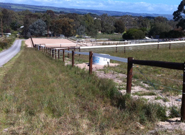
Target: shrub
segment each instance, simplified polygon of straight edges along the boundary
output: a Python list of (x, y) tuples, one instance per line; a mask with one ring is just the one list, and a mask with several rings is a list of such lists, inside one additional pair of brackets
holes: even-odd
[(145, 35), (143, 31), (138, 29), (132, 28), (133, 29), (129, 29), (125, 34), (124, 33), (122, 37), (124, 38), (122, 39), (142, 39), (146, 36)]
[(10, 47), (12, 43), (13, 43), (15, 39), (13, 38), (9, 39), (6, 39), (2, 41), (0, 41), (0, 48), (3, 49)]

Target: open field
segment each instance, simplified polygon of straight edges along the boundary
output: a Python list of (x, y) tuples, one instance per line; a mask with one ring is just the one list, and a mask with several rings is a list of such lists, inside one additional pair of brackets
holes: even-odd
[(146, 134), (150, 130), (154, 129), (155, 123), (158, 120), (162, 120), (166, 119), (165, 112), (165, 108), (159, 105), (149, 103), (145, 100), (141, 99), (133, 99), (128, 96), (129, 95), (123, 96), (119, 94), (115, 84), (112, 80), (104, 79), (98, 79), (96, 75), (89, 76), (87, 72), (78, 68), (69, 66), (64, 66), (63, 62), (56, 60), (50, 58), (40, 52), (30, 49), (25, 48), (19, 57), (17, 58), (16, 63), (8, 72), (4, 77), (0, 87), (1, 92), (0, 95), (0, 111), (1, 133), (16, 134)]

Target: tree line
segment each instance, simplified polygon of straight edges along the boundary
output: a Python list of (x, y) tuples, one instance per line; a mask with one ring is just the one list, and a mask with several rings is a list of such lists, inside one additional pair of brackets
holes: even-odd
[(185, 27), (185, 22), (181, 14), (183, 11), (184, 4), (182, 0), (177, 11), (174, 12), (174, 20), (168, 20), (162, 16), (156, 17), (136, 17), (127, 15), (118, 17), (113, 16), (109, 16), (105, 14), (98, 16), (99, 15), (89, 13), (89, 14), (82, 15), (74, 13), (64, 14), (65, 13), (56, 14), (53, 10), (48, 10), (43, 13), (33, 13), (28, 10), (16, 12), (10, 10), (4, 9), (0, 9), (0, 13), (1, 33), (8, 33), (12, 31), (19, 31), (23, 37), (29, 37), (30, 35), (38, 37), (41, 36), (58, 36), (62, 34), (67, 37), (78, 35), (80, 37), (84, 35), (87, 35), (92, 37), (96, 37), (98, 33), (104, 33), (109, 34), (118, 33), (122, 34), (123, 39), (141, 39), (147, 36), (155, 38), (172, 38), (181, 37), (185, 34), (183, 31)]

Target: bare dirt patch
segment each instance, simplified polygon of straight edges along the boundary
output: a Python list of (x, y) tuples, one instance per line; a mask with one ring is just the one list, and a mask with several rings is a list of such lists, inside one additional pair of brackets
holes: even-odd
[[(45, 45), (47, 47), (75, 47), (76, 45), (77, 44), (67, 39), (59, 39), (45, 38), (33, 38), (33, 40), (34, 44), (38, 44)], [(29, 40), (26, 40), (25, 45), (26, 43), (27, 47), (32, 47), (31, 39), (27, 39)]]

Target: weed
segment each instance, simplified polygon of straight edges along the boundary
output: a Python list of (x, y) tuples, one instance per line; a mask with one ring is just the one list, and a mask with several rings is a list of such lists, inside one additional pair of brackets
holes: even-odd
[(162, 100), (163, 98), (159, 96), (155, 97), (155, 100)]
[(175, 106), (172, 106), (170, 109), (170, 116), (168, 117), (172, 118), (176, 117), (180, 117), (180, 109)]
[(145, 96), (152, 96), (157, 94), (153, 92), (136, 92), (131, 95)]

